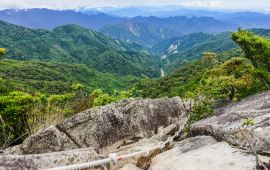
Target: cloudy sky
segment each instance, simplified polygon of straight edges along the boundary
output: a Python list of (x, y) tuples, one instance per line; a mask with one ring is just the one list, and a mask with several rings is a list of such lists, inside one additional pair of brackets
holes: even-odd
[(153, 5), (157, 6), (168, 5), (176, 5), (189, 7), (194, 8), (222, 9), (237, 10), (255, 10), (270, 11), (270, 0), (0, 0), (0, 9), (13, 8), (39, 8), (62, 9), (75, 9), (82, 8), (105, 7), (115, 7), (134, 6), (138, 6)]

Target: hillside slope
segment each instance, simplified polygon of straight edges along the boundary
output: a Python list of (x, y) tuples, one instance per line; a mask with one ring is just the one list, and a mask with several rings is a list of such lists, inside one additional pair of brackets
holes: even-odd
[(51, 31), (41, 30), (34, 30), (6, 23), (7, 22), (0, 22), (0, 46), (7, 49), (6, 57), (11, 59), (24, 60), (30, 60), (51, 61), (84, 64), (99, 71), (122, 75), (148, 76), (152, 77), (159, 76), (156, 60), (151, 56), (143, 52), (136, 52), (144, 49), (137, 44), (124, 42), (114, 39), (99, 32), (91, 30), (75, 25), (69, 25), (57, 27)]
[[(163, 65), (165, 70), (170, 71), (175, 69), (179, 67), (183, 62), (195, 60), (200, 59), (204, 52), (210, 52), (225, 53), (230, 51), (230, 55), (236, 54), (234, 55), (239, 56), (239, 50), (236, 45), (231, 39), (231, 32), (222, 32), (224, 33), (217, 34), (197, 33), (191, 34), (177, 38), (169, 39), (162, 41), (154, 46), (150, 50), (153, 54), (158, 56), (162, 59)], [(257, 34), (265, 37), (270, 38), (269, 34), (270, 30), (268, 29), (251, 29), (251, 31)]]
[(92, 91), (99, 88), (107, 92), (111, 92), (114, 90), (119, 90), (126, 89), (133, 84), (139, 79), (133, 76), (120, 77), (107, 73), (102, 73), (95, 70), (84, 65), (78, 64), (72, 64), (52, 62), (21, 61), (15, 60), (4, 60), (0, 62), (0, 78), (4, 81), (5, 85), (2, 89), (0, 80), (0, 94), (3, 90), (6, 91), (17, 90), (31, 92), (39, 92), (49, 94), (60, 94), (70, 92), (72, 91), (71, 86), (75, 84), (79, 83), (86, 87), (88, 91)]

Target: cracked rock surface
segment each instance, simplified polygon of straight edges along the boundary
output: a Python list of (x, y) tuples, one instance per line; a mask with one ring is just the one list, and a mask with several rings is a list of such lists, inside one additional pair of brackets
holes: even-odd
[[(239, 149), (233, 148), (226, 142), (221, 142), (217, 143), (209, 137), (200, 137), (202, 138), (192, 139), (193, 138), (181, 142), (181, 144), (170, 150), (160, 154), (153, 159), (151, 166), (149, 170), (199, 170), (197, 169), (204, 170), (247, 170), (251, 170), (256, 167), (256, 163), (255, 156), (251, 155), (252, 154), (247, 154), (243, 151)], [(185, 147), (187, 148), (183, 150), (181, 146), (188, 145), (194, 146), (191, 148)]]
[(118, 103), (114, 103), (104, 106), (90, 109), (75, 115), (72, 117), (67, 119), (58, 125), (47, 128), (27, 138), (21, 145), (14, 148), (9, 148), (4, 152), (11, 154), (33, 154), (62, 151), (79, 148), (91, 147), (95, 149), (99, 149), (113, 144), (128, 138), (131, 138), (139, 134), (143, 137), (150, 137), (156, 133), (159, 127), (169, 126), (174, 118), (178, 118), (181, 114), (185, 113), (187, 107), (178, 96), (173, 98), (149, 99), (131, 98)]
[[(219, 140), (222, 140), (234, 145), (241, 147), (245, 147), (249, 145), (254, 146), (255, 150), (260, 153), (270, 155), (270, 92), (263, 93), (251, 96), (239, 102), (230, 104), (230, 105), (215, 110), (215, 116), (197, 122), (192, 125), (192, 133), (194, 136), (207, 134), (212, 136)], [(245, 127), (245, 122), (248, 117), (254, 120), (255, 124), (251, 126)]]

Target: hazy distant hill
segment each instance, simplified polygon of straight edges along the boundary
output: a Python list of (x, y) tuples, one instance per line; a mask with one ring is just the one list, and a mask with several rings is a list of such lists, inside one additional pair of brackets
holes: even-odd
[(236, 23), (242, 27), (245, 28), (270, 28), (270, 15), (260, 13), (252, 12), (241, 12), (237, 13), (229, 14), (217, 17), (218, 18), (224, 20), (226, 20), (232, 23)]
[(154, 44), (168, 38), (178, 37), (183, 35), (183, 33), (179, 30), (173, 30), (165, 28), (157, 27), (153, 26), (153, 25), (146, 22), (138, 22), (131, 20), (129, 20), (119, 25), (107, 26), (99, 30), (115, 38), (120, 39), (126, 41), (133, 41), (146, 46), (150, 47)]
[(197, 32), (214, 33), (218, 33), (230, 30), (235, 30), (238, 26), (238, 25), (223, 21), (220, 21), (213, 18), (207, 17), (194, 17), (190, 18), (184, 17), (171, 17), (167, 18), (149, 17), (135, 17), (124, 23), (118, 25), (108, 26), (105, 27), (100, 31), (105, 32), (115, 38), (118, 38), (124, 40), (130, 40), (147, 46), (151, 46), (163, 40), (188, 34)]
[(99, 8), (94, 10), (96, 10), (109, 14), (117, 16), (126, 17), (131, 17), (142, 16), (147, 17), (151, 16), (162, 17), (181, 16), (188, 16), (190, 17), (195, 16), (199, 17), (204, 16), (211, 16), (209, 17), (215, 16), (222, 15), (229, 12), (220, 12), (204, 10), (191, 9), (183, 7), (177, 6), (139, 6), (141, 7), (135, 6), (129, 6), (129, 7), (109, 8)]
[(89, 15), (74, 11), (70, 10), (63, 10), (61, 11), (45, 9), (32, 9), (22, 10), (8, 9), (6, 10), (0, 11), (0, 19), (14, 24), (24, 26), (30, 28), (35, 28), (52, 29), (58, 26), (70, 24), (76, 24), (88, 28), (94, 29), (98, 29), (102, 27), (107, 25), (118, 24), (122, 22), (123, 18), (118, 17), (114, 17), (103, 13), (92, 12), (92, 13), (88, 12)]
[(6, 23), (7, 22), (0, 22), (0, 46), (5, 47), (8, 51), (6, 57), (21, 60), (34, 60), (47, 61), (62, 62), (84, 64), (99, 71), (122, 75), (147, 76), (159, 76), (159, 71), (155, 60), (152, 56), (138, 52), (140, 46), (113, 39), (99, 32), (88, 29), (75, 25), (69, 25), (57, 27), (51, 31), (43, 30), (34, 30)]

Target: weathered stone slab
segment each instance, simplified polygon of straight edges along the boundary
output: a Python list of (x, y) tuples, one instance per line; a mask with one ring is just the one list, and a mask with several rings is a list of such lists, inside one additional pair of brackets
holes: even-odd
[[(267, 93), (263, 93), (251, 96), (239, 102), (231, 104), (225, 107), (215, 110), (216, 116), (194, 123), (192, 127), (191, 131), (193, 135), (200, 135), (205, 134), (213, 136), (219, 140), (224, 140), (229, 143), (235, 145), (240, 146), (244, 146), (253, 145), (256, 151), (260, 153), (270, 154), (270, 92), (265, 92)], [(245, 125), (245, 121), (248, 117), (255, 121), (255, 125), (247, 127)]]
[[(193, 146), (191, 150), (187, 147), (183, 150), (182, 146), (189, 144), (182, 142), (179, 147), (176, 147), (173, 149), (160, 154), (153, 159), (151, 166), (149, 170), (192, 170), (241, 170), (239, 169), (252, 170), (256, 167), (256, 163), (255, 156), (247, 154), (241, 150), (233, 148), (228, 144), (224, 142), (213, 144), (209, 144), (205, 145), (207, 142), (202, 142), (204, 143), (202, 147), (199, 146), (200, 142), (192, 143)], [(186, 142), (191, 142), (193, 141), (186, 140)]]
[(5, 151), (6, 153), (21, 154), (41, 153), (54, 152), (79, 148), (91, 147), (97, 149), (102, 148), (135, 136), (139, 134), (143, 137), (150, 137), (156, 133), (157, 133), (159, 127), (169, 125), (174, 119), (179, 117), (181, 114), (185, 113), (188, 106), (185, 105), (179, 97), (174, 97), (176, 98), (148, 99), (135, 98), (128, 99), (118, 103), (114, 103), (104, 106), (90, 109), (75, 115), (56, 126), (52, 126), (37, 133), (26, 139), (21, 145), (14, 148), (10, 148)]
[(180, 115), (186, 111), (179, 97), (168, 99), (169, 98), (156, 99), (128, 99), (119, 103), (115, 103), (105, 106), (88, 110), (66, 120), (58, 126), (67, 133), (82, 147), (93, 147), (97, 149), (110, 145), (118, 141), (135, 136), (137, 134), (142, 133), (144, 137), (152, 137), (160, 126), (166, 126), (170, 124), (172, 119), (180, 116)]
[[(83, 149), (78, 149), (67, 151), (58, 152), (54, 152), (42, 154), (17, 155), (0, 155), (0, 169), (3, 168), (3, 169), (7, 168), (19, 170), (20, 169), (40, 169), (51, 168), (69, 165), (83, 163), (95, 160), (97, 160), (99, 157), (95, 151), (94, 150), (94, 149), (89, 148), (85, 148)], [(13, 167), (15, 168), (10, 168)]]

